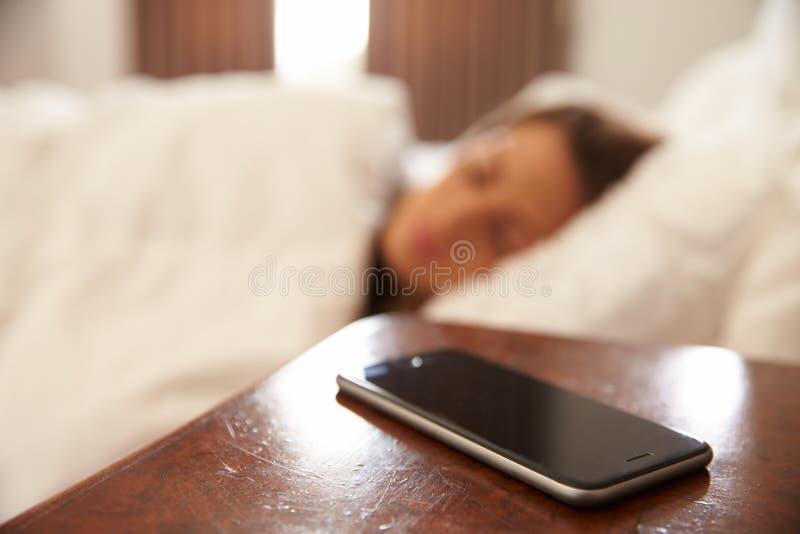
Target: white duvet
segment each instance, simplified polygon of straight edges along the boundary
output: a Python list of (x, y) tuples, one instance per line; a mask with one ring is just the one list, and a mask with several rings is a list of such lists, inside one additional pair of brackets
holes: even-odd
[[(346, 94), (287, 91), (263, 76), (234, 76), (224, 79), (200, 78), (173, 83), (131, 81), (90, 96), (51, 87), (31, 85), (0, 90), (0, 426), (0, 521), (29, 506), (171, 430), (267, 374), (363, 313), (362, 292), (313, 294), (314, 284), (297, 279), (304, 268), (363, 270), (371, 259), (371, 241), (388, 193), (386, 165), (408, 131), (404, 94), (389, 82), (372, 80)], [(272, 278), (282, 269), (296, 269), (284, 289)]]

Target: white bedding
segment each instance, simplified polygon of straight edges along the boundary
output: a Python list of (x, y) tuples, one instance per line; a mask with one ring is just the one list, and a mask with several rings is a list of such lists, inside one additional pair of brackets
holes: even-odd
[(170, 83), (130, 81), (89, 96), (54, 87), (29, 85), (0, 91), (0, 341), (0, 519), (1, 521), (169, 431), (265, 375), (361, 314), (362, 293), (314, 295), (300, 289), (294, 277), (286, 295), (277, 288), (267, 296), (266, 269), (275, 256), (275, 269), (317, 267), (328, 273), (337, 266), (360, 272), (371, 259), (371, 239), (388, 195), (387, 164), (408, 132), (405, 98), (401, 89), (383, 80), (372, 80), (346, 94), (286, 91), (264, 76), (233, 76), (221, 79), (199, 78)]

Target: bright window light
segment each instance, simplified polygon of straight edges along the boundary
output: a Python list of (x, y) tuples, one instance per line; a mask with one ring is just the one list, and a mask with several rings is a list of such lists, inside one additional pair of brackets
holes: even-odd
[(368, 37), (369, 17), (369, 0), (275, 0), (275, 48), (276, 70), (279, 77), (290, 82), (338, 81), (356, 76), (363, 70), (365, 52)]

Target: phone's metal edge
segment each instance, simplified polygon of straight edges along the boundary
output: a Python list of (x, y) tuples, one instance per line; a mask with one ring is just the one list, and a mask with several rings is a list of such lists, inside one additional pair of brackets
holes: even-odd
[(577, 488), (554, 480), (482, 446), (441, 425), (414, 412), (393, 401), (393, 395), (372, 384), (355, 378), (337, 375), (337, 383), (341, 390), (393, 416), (418, 430), (538, 489), (562, 501), (574, 506), (589, 507), (605, 504), (661, 482), (704, 467), (711, 461), (713, 453), (710, 447), (703, 453), (605, 488), (591, 489)]

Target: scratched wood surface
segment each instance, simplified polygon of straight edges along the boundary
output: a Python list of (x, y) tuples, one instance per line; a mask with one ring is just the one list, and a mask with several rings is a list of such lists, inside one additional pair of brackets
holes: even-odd
[[(170, 435), (0, 527), (5, 532), (275, 531), (279, 532), (418, 531), (470, 532), (545, 529), (550, 532), (707, 531), (800, 532), (800, 386), (800, 368), (747, 362), (729, 351), (705, 347), (667, 347), (646, 349), (433, 324), (405, 315), (376, 317), (358, 322), (323, 342), (268, 379)], [(463, 347), (574, 391), (701, 436), (716, 450), (711, 468), (601, 509), (584, 511), (563, 505), (527, 486), (422, 435), (338, 393), (334, 380), (337, 371), (416, 351), (440, 347)]]

